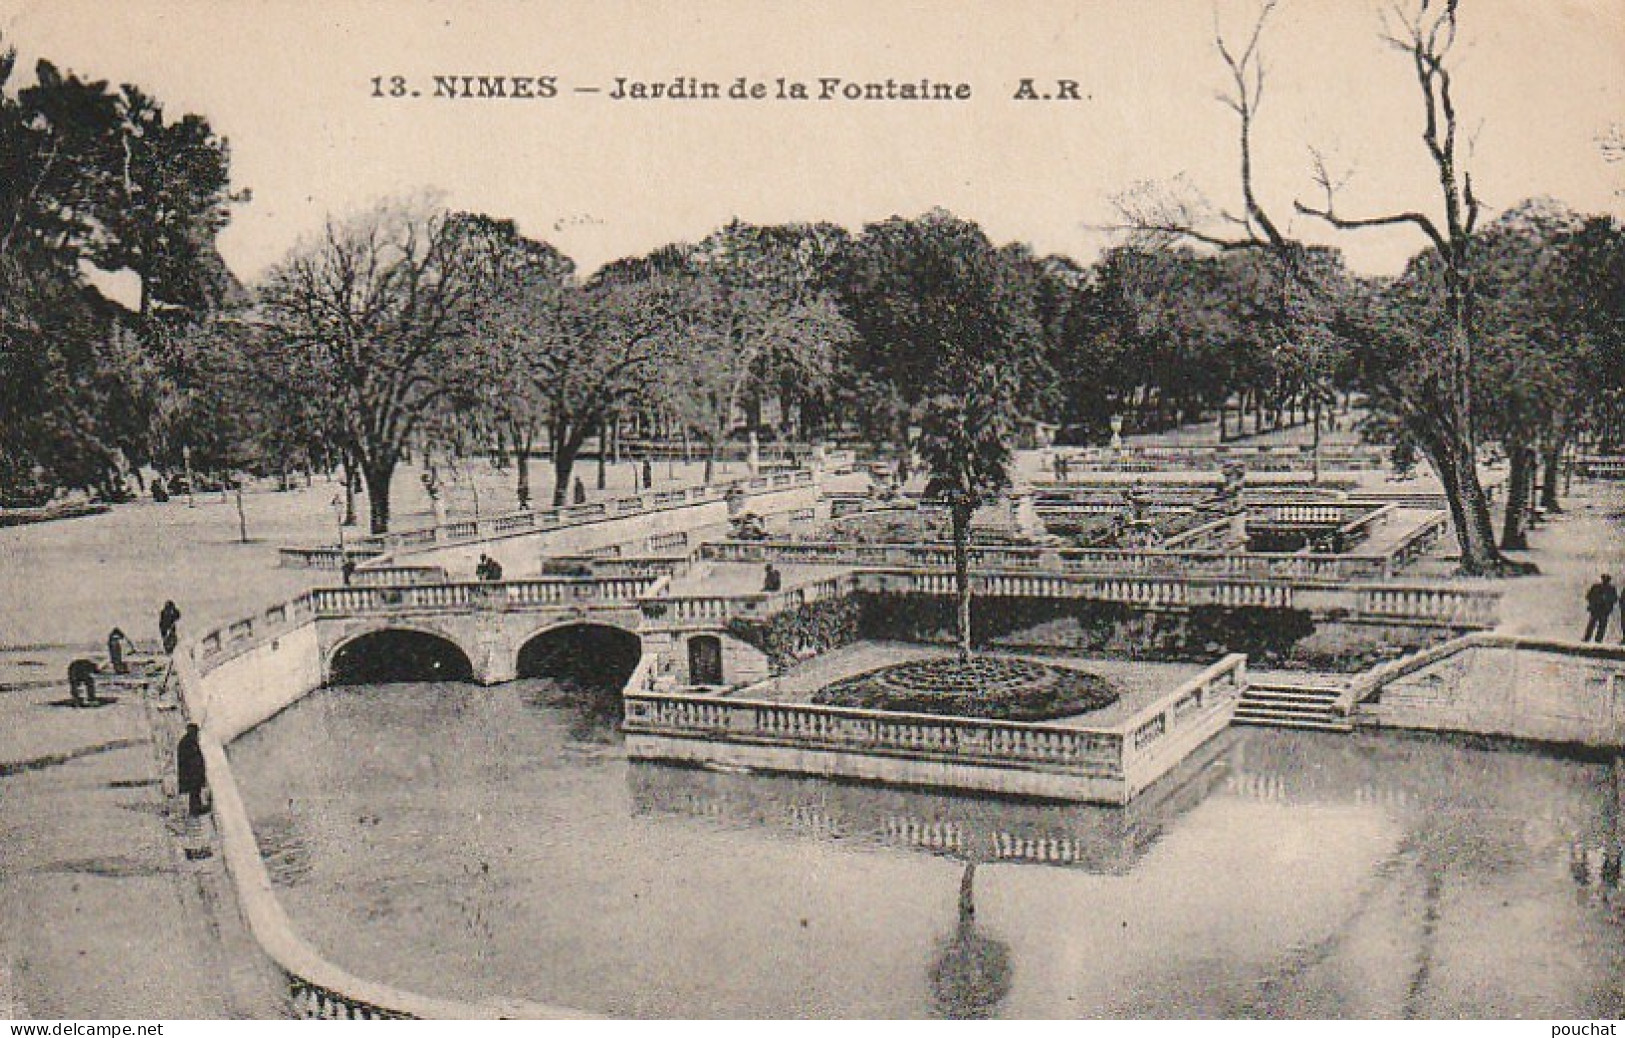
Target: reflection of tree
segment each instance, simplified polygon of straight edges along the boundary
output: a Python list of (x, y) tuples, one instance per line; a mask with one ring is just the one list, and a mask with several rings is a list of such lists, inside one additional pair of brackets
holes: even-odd
[(974, 885), (976, 862), (966, 862), (960, 889), (957, 924), (954, 933), (944, 940), (931, 969), (930, 980), (934, 1007), (940, 1016), (950, 1019), (987, 1019), (1010, 992), (1012, 971), (1008, 945), (979, 932), (975, 924)]

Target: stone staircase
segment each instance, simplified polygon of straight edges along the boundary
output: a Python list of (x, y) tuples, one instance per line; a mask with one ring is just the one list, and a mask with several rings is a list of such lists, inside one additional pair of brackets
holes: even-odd
[(1338, 687), (1256, 683), (1246, 689), (1237, 706), (1233, 720), (1238, 724), (1343, 732), (1351, 732), (1354, 728), (1348, 718), (1335, 710), (1335, 705), (1343, 690)]

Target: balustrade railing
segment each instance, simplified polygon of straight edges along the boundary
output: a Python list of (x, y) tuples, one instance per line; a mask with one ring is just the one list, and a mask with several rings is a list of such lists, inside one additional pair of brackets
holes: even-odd
[(1181, 684), (1171, 698), (1161, 699), (1130, 717), (1123, 725), (1127, 737), (1124, 744), (1123, 769), (1130, 772), (1140, 758), (1158, 754), (1158, 743), (1170, 735), (1182, 732), (1218, 712), (1232, 710), (1247, 687), (1246, 656), (1232, 653)]
[(1037, 767), (1093, 777), (1120, 778), (1122, 737), (1115, 732), (1087, 731), (1050, 723), (1023, 723), (876, 711), (853, 708), (711, 698), (672, 693), (629, 692), (625, 696), (624, 729), (629, 732), (715, 738), (841, 752), (874, 753), (1006, 767)]
[(358, 586), (316, 589), (309, 593), (314, 611), (319, 617), (425, 610), (450, 610), (522, 608), (589, 603), (628, 606), (657, 589), (662, 578), (652, 575), (543, 579), (496, 582), (452, 583), (374, 587)]
[[(733, 491), (751, 495), (813, 485), (816, 475), (808, 469), (723, 483), (654, 492), (598, 502), (506, 514), (478, 519), (462, 519), (435, 526), (364, 538), (365, 548), (350, 548), (351, 557), (374, 557), (390, 551), (407, 550), (480, 540), (534, 530), (546, 530), (686, 505), (726, 500)], [(283, 564), (332, 569), (341, 569), (342, 560), (336, 547), (281, 548)]]
[(358, 569), (351, 574), (350, 583), (355, 586), (396, 586), (414, 584), (434, 584), (447, 582), (450, 578), (445, 568), (434, 566), (388, 566)]
[[(1404, 559), (1395, 559), (1392, 553), (1309, 554), (1177, 549), (1058, 548), (1033, 546), (978, 546), (969, 550), (972, 569), (1092, 575), (1101, 574), (1191, 576), (1269, 580), (1340, 581), (1389, 577), (1426, 549), (1420, 540), (1403, 539), (1395, 549), (1410, 552)], [(911, 544), (864, 544), (852, 542), (724, 541), (701, 546), (702, 558), (719, 562), (908, 567), (951, 569), (954, 563), (950, 546)], [(1436, 528), (1434, 519), (1423, 525)]]
[(282, 547), (278, 549), (280, 565), (290, 568), (306, 568), (339, 571), (347, 558), (358, 563), (381, 556), (385, 551), (381, 548), (349, 548), (342, 551), (337, 547)]
[(1498, 622), (1500, 591), (1434, 586), (1367, 585), (1355, 588), (1355, 615), (1362, 619), (1372, 620), (1393, 619), (1409, 623), (1434, 623), (1445, 626), (1489, 628)]

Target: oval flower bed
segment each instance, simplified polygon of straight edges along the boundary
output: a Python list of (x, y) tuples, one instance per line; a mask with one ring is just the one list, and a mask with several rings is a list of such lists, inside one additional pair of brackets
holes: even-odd
[(979, 656), (963, 661), (952, 656), (895, 664), (826, 685), (811, 697), (814, 704), (1001, 720), (1040, 721), (1086, 713), (1108, 706), (1119, 698), (1119, 691), (1107, 680), (1094, 674), (1034, 661)]

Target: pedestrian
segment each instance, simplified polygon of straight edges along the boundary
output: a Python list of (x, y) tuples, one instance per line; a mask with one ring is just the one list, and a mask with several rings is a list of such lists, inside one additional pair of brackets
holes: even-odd
[(188, 796), (188, 811), (190, 816), (196, 817), (207, 813), (203, 795), (206, 784), (206, 767), (199, 740), (199, 726), (195, 723), (189, 723), (176, 748), (176, 762), (178, 786), (180, 792)]
[(99, 669), (95, 661), (83, 657), (70, 662), (67, 672), (70, 695), (75, 707), (96, 705), (98, 701), (94, 677)]
[(109, 634), (107, 640), (107, 647), (110, 667), (115, 674), (124, 675), (129, 673), (130, 668), (124, 657), (124, 652), (126, 645), (132, 650), (136, 647), (119, 627), (115, 627)]
[(356, 564), (354, 560), (346, 556), (341, 565), (341, 572), (342, 582), (344, 586), (351, 586), (356, 569)]
[(178, 633), (177, 626), (181, 616), (180, 611), (173, 601), (169, 600), (163, 605), (159, 617), (159, 630), (163, 647), (166, 654), (173, 654), (178, 642)]
[(486, 575), (484, 579), (491, 582), (500, 582), (503, 578), (503, 568), (499, 562), (494, 558), (486, 557)]
[(1602, 574), (1599, 581), (1588, 589), (1585, 596), (1589, 617), (1589, 621), (1582, 640), (1588, 642), (1603, 642), (1612, 612), (1619, 601), (1618, 589), (1613, 585), (1609, 574)]
[(586, 502), (587, 497), (585, 489), (580, 477), (576, 477), (574, 481), (573, 490), (573, 503), (578, 505)]
[(782, 575), (772, 562), (768, 562), (765, 567), (763, 588), (763, 592), (776, 592), (782, 589)]
[(648, 490), (652, 488), (653, 472), (652, 463), (649, 457), (645, 456), (642, 460), (641, 471), (641, 484), (643, 490)]

